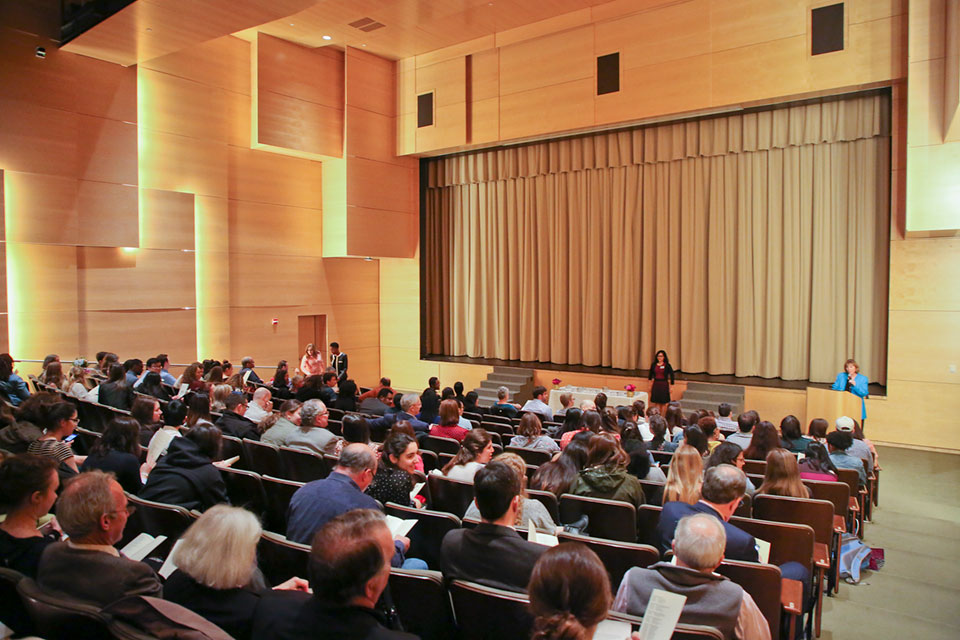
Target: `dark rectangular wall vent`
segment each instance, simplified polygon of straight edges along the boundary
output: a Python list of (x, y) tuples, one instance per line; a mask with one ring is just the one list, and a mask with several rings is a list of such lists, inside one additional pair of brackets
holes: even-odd
[(433, 101), (434, 97), (433, 91), (429, 93), (423, 94), (417, 96), (417, 124), (418, 128), (434, 125)]
[(844, 3), (838, 3), (831, 5), (812, 9), (811, 20), (811, 55), (816, 55), (844, 50)]
[(369, 17), (365, 17), (347, 24), (350, 26), (365, 32), (373, 31), (385, 27), (386, 25), (375, 20)]
[(615, 53), (609, 54), (597, 57), (597, 96), (620, 91), (619, 64), (619, 52)]

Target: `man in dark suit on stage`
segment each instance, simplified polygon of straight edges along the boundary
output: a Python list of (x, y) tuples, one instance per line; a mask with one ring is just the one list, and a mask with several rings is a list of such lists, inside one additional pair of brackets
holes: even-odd
[(746, 477), (741, 470), (731, 465), (718, 465), (707, 470), (704, 476), (700, 501), (693, 505), (682, 502), (668, 502), (663, 507), (658, 526), (661, 553), (665, 552), (671, 548), (677, 524), (685, 516), (697, 513), (706, 513), (720, 519), (723, 523), (726, 534), (726, 544), (724, 556), (729, 559), (753, 562), (758, 562), (758, 552), (755, 539), (747, 533), (728, 522), (740, 503), (745, 492)]
[(339, 346), (338, 342), (333, 342), (329, 344), (331, 352), (331, 366), (336, 374), (338, 381), (345, 381), (348, 377), (347, 373), (348, 365), (348, 358), (347, 354), (341, 352)]
[(496, 588), (519, 592), (525, 592), (534, 566), (547, 547), (527, 541), (513, 528), (520, 505), (521, 482), (512, 468), (504, 463), (494, 461), (477, 471), (474, 481), (475, 500), (483, 521), (473, 529), (455, 529), (445, 535), (441, 545), (441, 567), (445, 578), (472, 581)]

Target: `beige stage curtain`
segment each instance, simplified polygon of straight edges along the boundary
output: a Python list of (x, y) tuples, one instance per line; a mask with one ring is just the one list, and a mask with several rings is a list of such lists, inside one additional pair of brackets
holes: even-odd
[(829, 382), (847, 357), (855, 357), (872, 381), (885, 381), (889, 215), (889, 97), (885, 93), (575, 138), (436, 159), (429, 164), (424, 244), (427, 349), (430, 353), (633, 369), (648, 367), (657, 349), (666, 349), (674, 366), (686, 371)]

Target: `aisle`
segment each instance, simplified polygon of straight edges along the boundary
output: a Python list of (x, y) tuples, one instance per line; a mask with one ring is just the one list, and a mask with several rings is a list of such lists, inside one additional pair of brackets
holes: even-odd
[(839, 596), (824, 599), (823, 631), (820, 640), (939, 640), (960, 638), (960, 456), (888, 447), (877, 447), (882, 469), (880, 507), (874, 510), (874, 521), (867, 524), (865, 543), (885, 549), (886, 563), (881, 571), (865, 573), (860, 585), (841, 585)]

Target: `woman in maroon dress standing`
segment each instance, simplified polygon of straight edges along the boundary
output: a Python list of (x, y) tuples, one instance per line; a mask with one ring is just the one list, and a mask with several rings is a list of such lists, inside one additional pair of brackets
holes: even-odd
[(650, 397), (650, 403), (659, 407), (662, 416), (665, 413), (667, 404), (671, 401), (670, 392), (670, 388), (675, 382), (675, 378), (674, 371), (669, 362), (666, 352), (663, 349), (656, 352), (655, 360), (649, 370), (648, 379), (653, 381)]

